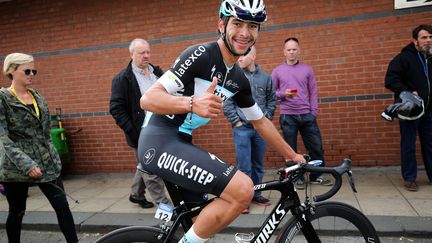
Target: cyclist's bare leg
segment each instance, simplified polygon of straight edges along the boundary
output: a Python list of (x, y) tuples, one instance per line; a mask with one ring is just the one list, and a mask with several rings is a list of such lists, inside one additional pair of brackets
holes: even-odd
[(222, 193), (219, 198), (215, 200), (204, 208), (196, 219), (194, 226), (195, 233), (202, 238), (208, 238), (221, 230), (239, 216), (244, 209), (247, 208), (254, 194), (253, 183), (247, 175), (239, 171), (238, 170)]

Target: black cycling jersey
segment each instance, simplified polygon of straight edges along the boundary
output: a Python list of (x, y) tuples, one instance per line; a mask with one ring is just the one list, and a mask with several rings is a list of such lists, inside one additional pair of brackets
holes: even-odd
[[(240, 108), (251, 108), (242, 110), (246, 112), (246, 116), (252, 120), (259, 119), (262, 115), (261, 110), (254, 107), (255, 102), (252, 97), (250, 85), (242, 70), (236, 64), (229, 68), (224, 63), (222, 55), (217, 42), (212, 42), (193, 46), (186, 49), (175, 62), (169, 71), (168, 71), (158, 80), (170, 94), (181, 96), (189, 96), (193, 95), (198, 96), (204, 93), (210, 85), (213, 77), (217, 77), (218, 84), (214, 92), (217, 96), (221, 97), (223, 101), (232, 97), (236, 103)], [(144, 126), (149, 122), (156, 124), (170, 124), (170, 126), (177, 126), (179, 131), (191, 135), (193, 130), (207, 123), (211, 119), (199, 117), (195, 114), (188, 114), (158, 116), (152, 117), (152, 115), (147, 116)]]
[[(190, 142), (193, 130), (207, 123), (210, 119), (201, 117), (195, 114), (159, 115), (147, 112), (139, 140), (138, 153), (140, 164), (144, 169), (158, 175), (163, 178), (188, 190), (201, 193), (211, 193), (219, 196), (227, 185), (237, 169), (221, 160), (215, 156), (195, 146)], [(242, 70), (236, 65), (230, 67), (226, 66), (217, 42), (211, 42), (189, 47), (179, 56), (171, 68), (157, 82), (161, 83), (168, 93), (178, 96), (198, 96), (204, 93), (211, 84), (213, 77), (217, 77), (218, 83), (214, 93), (224, 101), (231, 97), (242, 110), (248, 120), (258, 120), (264, 115), (258, 107), (252, 97), (249, 81), (244, 75)]]

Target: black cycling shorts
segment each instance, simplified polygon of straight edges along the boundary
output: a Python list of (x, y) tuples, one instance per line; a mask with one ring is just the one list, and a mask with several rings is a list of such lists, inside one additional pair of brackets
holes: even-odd
[(163, 179), (184, 188), (185, 190), (202, 198), (202, 195), (208, 193), (218, 196), (221, 194), (237, 170), (235, 166), (226, 163), (214, 155), (206, 151), (195, 146), (187, 139), (179, 135), (176, 127), (162, 127), (150, 125), (142, 129), (139, 140), (138, 153), (138, 160), (143, 169), (157, 175)]

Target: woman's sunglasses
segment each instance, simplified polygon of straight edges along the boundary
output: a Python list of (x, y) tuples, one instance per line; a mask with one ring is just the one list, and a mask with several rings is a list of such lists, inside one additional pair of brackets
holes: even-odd
[(22, 71), (26, 74), (25, 75), (29, 76), (32, 72), (33, 75), (35, 75), (37, 74), (37, 70), (35, 69), (26, 69)]

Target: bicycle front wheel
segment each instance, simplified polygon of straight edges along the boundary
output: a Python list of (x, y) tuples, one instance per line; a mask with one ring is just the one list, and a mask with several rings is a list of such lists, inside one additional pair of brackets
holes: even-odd
[[(339, 242), (356, 242), (379, 243), (380, 241), (378, 236), (374, 227), (367, 217), (361, 212), (352, 206), (338, 202), (325, 202), (315, 205), (315, 214), (308, 213), (312, 225), (322, 243)], [(284, 226), (276, 242), (281, 243), (307, 242), (307, 241), (302, 232), (301, 227), (298, 221), (295, 217), (292, 217)]]
[[(129, 243), (133, 242), (154, 243), (159, 243), (164, 242), (166, 236), (161, 229), (156, 227), (142, 226), (129, 226), (131, 227), (126, 227), (118, 229), (108, 233), (96, 241), (95, 243)], [(178, 238), (170, 240), (173, 243), (178, 243)]]

